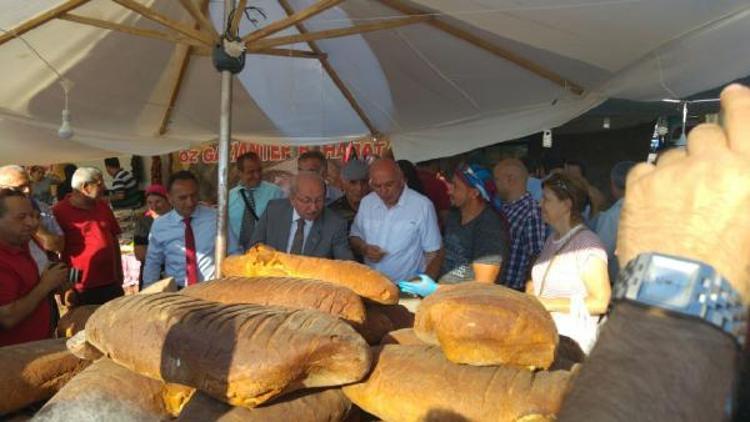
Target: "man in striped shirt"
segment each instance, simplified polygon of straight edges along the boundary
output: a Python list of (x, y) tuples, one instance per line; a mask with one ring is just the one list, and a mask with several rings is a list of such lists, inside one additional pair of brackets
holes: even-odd
[(497, 164), (494, 169), (494, 177), (498, 194), (503, 201), (502, 210), (510, 224), (511, 240), (510, 254), (507, 264), (503, 266), (503, 272), (501, 279), (504, 285), (522, 291), (528, 278), (529, 268), (544, 246), (544, 228), (539, 205), (526, 189), (528, 172), (523, 163), (517, 159), (504, 159)]
[(110, 200), (113, 208), (129, 208), (136, 207), (142, 204), (143, 196), (137, 186), (137, 181), (131, 172), (122, 169), (118, 157), (111, 157), (104, 160), (107, 173), (113, 178), (112, 186), (110, 190)]

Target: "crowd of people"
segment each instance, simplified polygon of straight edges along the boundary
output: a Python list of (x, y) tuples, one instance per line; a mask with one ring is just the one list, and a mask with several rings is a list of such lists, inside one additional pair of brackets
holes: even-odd
[[(571, 161), (541, 177), (532, 177), (524, 162), (516, 158), (501, 159), (493, 168), (463, 163), (443, 178), (432, 161), (416, 166), (407, 161), (382, 158), (367, 161), (356, 159), (332, 165), (320, 151), (312, 150), (297, 157), (298, 174), (292, 179), (288, 194), (275, 184), (265, 181), (260, 157), (251, 151), (236, 159), (237, 185), (229, 191), (227, 254), (239, 254), (260, 243), (288, 253), (362, 262), (389, 277), (407, 295), (427, 296), (441, 286), (470, 281), (499, 284), (537, 296), (553, 317), (561, 334), (571, 337), (588, 352), (600, 321), (608, 310), (611, 282), (617, 274), (615, 244), (625, 178), (633, 162), (618, 163), (612, 170), (612, 193), (617, 202), (605, 212), (591, 194), (595, 189), (584, 177), (584, 164)], [(121, 231), (112, 209), (146, 204), (148, 210), (136, 221), (133, 239), (135, 256), (141, 263), (140, 289), (169, 276), (180, 288), (216, 277), (215, 250), (217, 210), (199, 202), (199, 179), (187, 170), (172, 174), (165, 186), (154, 184), (139, 192), (134, 174), (122, 169), (117, 158), (107, 158), (104, 165), (114, 183), (106, 190), (102, 172), (94, 167), (65, 168), (71, 191), (54, 201), (49, 189), (53, 183), (63, 190), (66, 182), (45, 174), (43, 167), (0, 167), (0, 225), (12, 226), (0, 243), (0, 253), (23, 263), (0, 269), (0, 320), (5, 328), (0, 334), (0, 345), (45, 337), (55, 318), (54, 292), (61, 306), (100, 304), (124, 294), (119, 236)], [(37, 332), (29, 335), (26, 321), (35, 320)]]

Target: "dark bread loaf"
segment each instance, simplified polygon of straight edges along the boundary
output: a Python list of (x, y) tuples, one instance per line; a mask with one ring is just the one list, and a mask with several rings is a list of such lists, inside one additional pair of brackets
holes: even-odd
[(243, 407), (233, 407), (225, 403), (217, 401), (209, 396), (199, 392), (193, 396), (183, 409), (177, 421), (184, 422), (203, 422), (207, 421), (234, 422), (296, 421), (313, 422), (335, 422), (344, 421), (352, 408), (351, 402), (345, 397), (340, 388), (298, 391), (251, 409)]
[(347, 287), (359, 295), (376, 302), (386, 304), (394, 304), (398, 302), (399, 292), (397, 286), (382, 274), (365, 265), (352, 261), (336, 260), (303, 256), (283, 253), (264, 245), (257, 245), (247, 251), (245, 255), (227, 257), (222, 266), (222, 273), (226, 276), (242, 276), (246, 277), (265, 276), (286, 276), (315, 279), (329, 282)]
[(382, 338), (381, 343), (383, 345), (389, 344), (412, 345), (425, 345), (425, 343), (417, 336), (412, 328), (405, 328), (403, 329), (395, 330), (388, 333)]
[(183, 289), (181, 293), (195, 298), (229, 304), (247, 303), (251, 304), (281, 306), (302, 309), (315, 309), (341, 318), (352, 323), (362, 323), (365, 319), (365, 309), (361, 298), (350, 289), (343, 286), (317, 280), (288, 277), (230, 277), (196, 284)]
[(556, 328), (550, 314), (535, 297), (500, 286), (473, 282), (443, 287), (422, 301), (417, 311), (414, 329), (417, 335), (428, 344), (440, 345), (446, 357), (453, 362), (474, 365), (491, 365), (508, 364), (526, 367), (549, 368), (554, 359), (558, 336)]
[(195, 387), (222, 401), (235, 405), (253, 407), (282, 394), (304, 388), (342, 385), (360, 380), (370, 369), (371, 353), (367, 344), (348, 324), (330, 315), (317, 311), (243, 304), (225, 305), (173, 293), (158, 293), (151, 295), (137, 295), (118, 298), (102, 306), (89, 320), (86, 326), (86, 340), (115, 362), (141, 374), (158, 380)]
[(66, 349), (66, 339), (51, 339), (14, 345), (10, 346), (0, 347), (0, 415), (16, 411), (36, 402), (50, 398), (67, 382), (89, 363), (79, 359)]
[(456, 364), (447, 360), (437, 346), (384, 345), (376, 357), (374, 369), (367, 379), (361, 382), (343, 387), (344, 394), (358, 407), (384, 420), (408, 422), (415, 421), (513, 421), (529, 415), (552, 416), (559, 410), (571, 376), (568, 371), (536, 372), (512, 366), (493, 366), (481, 367)]

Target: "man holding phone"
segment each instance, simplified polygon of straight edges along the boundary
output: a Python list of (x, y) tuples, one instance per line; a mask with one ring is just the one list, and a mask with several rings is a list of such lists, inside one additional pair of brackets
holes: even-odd
[(22, 192), (12, 189), (0, 189), (0, 347), (15, 344), (39, 340), (51, 337), (53, 330), (51, 293), (59, 293), (70, 287), (67, 268), (64, 264), (59, 263), (48, 265), (40, 275), (36, 264), (29, 251), (29, 242), (37, 227), (36, 214), (29, 199)]

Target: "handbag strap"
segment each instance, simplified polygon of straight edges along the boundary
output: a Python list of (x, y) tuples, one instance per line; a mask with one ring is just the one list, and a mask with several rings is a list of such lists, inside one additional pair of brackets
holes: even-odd
[(541, 296), (543, 292), (549, 272), (553, 265), (559, 254), (577, 235), (583, 231), (583, 226), (579, 225), (573, 230), (576, 230), (554, 253), (551, 260), (544, 273), (539, 292), (538, 296), (542, 297)]

